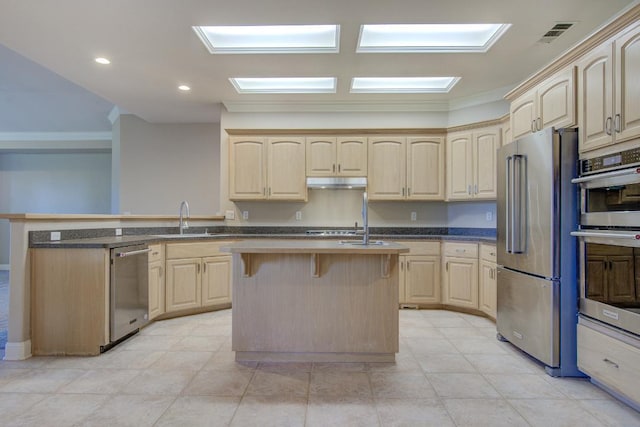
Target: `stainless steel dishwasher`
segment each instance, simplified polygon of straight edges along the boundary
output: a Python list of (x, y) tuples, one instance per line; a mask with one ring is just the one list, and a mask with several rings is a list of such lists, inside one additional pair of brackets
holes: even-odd
[(146, 244), (111, 248), (110, 255), (111, 260), (110, 283), (110, 344), (104, 347), (103, 351), (107, 350), (123, 338), (138, 331), (140, 327), (148, 323), (148, 254), (150, 250)]

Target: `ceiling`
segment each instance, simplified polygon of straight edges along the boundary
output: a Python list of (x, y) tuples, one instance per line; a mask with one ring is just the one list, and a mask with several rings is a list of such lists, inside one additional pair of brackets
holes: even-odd
[[(218, 122), (223, 104), (229, 111), (442, 111), (499, 99), (509, 90), (591, 33), (636, 0), (482, 0), (395, 0), (272, 0), (135, 0), (88, 1), (84, 0), (0, 0), (0, 81), (0, 108), (11, 108), (11, 117), (0, 120), (0, 131), (18, 131), (28, 128), (35, 116), (69, 110), (70, 127), (81, 129), (105, 127), (104, 116), (114, 105), (151, 122)], [(512, 28), (486, 53), (355, 53), (360, 25), (366, 23), (510, 23)], [(340, 54), (278, 54), (210, 55), (191, 27), (195, 25), (248, 25), (254, 24), (340, 24)], [(349, 94), (349, 83), (353, 76), (459, 76), (462, 80), (447, 94)], [(334, 76), (339, 79), (336, 94), (237, 94), (228, 77), (289, 77)], [(567, 21), (577, 23), (551, 44), (539, 43), (540, 38), (556, 23)], [(113, 63), (103, 67), (92, 60), (97, 56), (107, 56)], [(193, 90), (185, 93), (177, 89), (178, 84), (188, 84)]]

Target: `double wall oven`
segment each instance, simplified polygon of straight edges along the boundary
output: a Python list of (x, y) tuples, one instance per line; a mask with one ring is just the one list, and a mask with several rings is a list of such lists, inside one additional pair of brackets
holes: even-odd
[(578, 237), (580, 244), (580, 312), (584, 315), (640, 336), (640, 148), (589, 159), (580, 160), (580, 177), (572, 181), (580, 184), (580, 229), (571, 234)]

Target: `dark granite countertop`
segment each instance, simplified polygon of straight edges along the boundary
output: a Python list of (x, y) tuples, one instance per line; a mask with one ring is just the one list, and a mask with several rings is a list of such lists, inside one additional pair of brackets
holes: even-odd
[[(30, 248), (113, 248), (139, 244), (166, 243), (173, 243), (185, 241), (197, 241), (257, 238), (284, 239), (330, 239), (335, 240), (360, 238), (351, 234), (346, 236), (306, 234), (306, 230), (314, 228), (290, 227), (219, 227), (220, 229), (212, 230), (208, 229), (204, 230), (194, 229), (183, 235), (179, 235), (172, 229), (123, 229), (124, 236), (115, 236), (114, 230), (110, 229), (90, 230), (62, 230), (62, 240), (56, 241), (49, 241), (50, 232), (46, 231), (30, 232)], [(407, 240), (435, 240), (442, 241), (447, 240), (495, 243), (495, 229), (436, 228), (382, 227), (372, 227), (370, 235), (372, 239), (396, 241)]]

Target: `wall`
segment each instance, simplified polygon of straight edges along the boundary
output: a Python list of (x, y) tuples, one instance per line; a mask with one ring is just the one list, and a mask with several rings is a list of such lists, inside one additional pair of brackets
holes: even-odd
[(116, 122), (119, 138), (119, 153), (113, 152), (115, 162), (119, 163), (119, 181), (117, 185), (118, 193), (113, 196), (120, 199), (113, 206), (119, 205), (119, 213), (144, 214), (177, 214), (181, 200), (188, 200), (192, 215), (211, 215), (219, 212), (219, 137), (220, 133), (219, 124), (151, 124), (133, 115), (121, 115)]
[[(236, 220), (228, 221), (228, 225), (261, 225), (336, 226), (349, 227), (362, 222), (360, 213), (362, 192), (354, 190), (310, 190), (308, 203), (258, 202), (232, 202), (228, 200), (228, 135), (224, 129), (271, 129), (312, 128), (317, 129), (364, 128), (448, 128), (452, 113), (440, 112), (386, 113), (299, 113), (295, 114), (275, 113), (231, 113), (224, 111), (221, 117), (220, 158), (224, 160), (220, 168), (220, 183), (221, 211), (233, 210)], [(446, 203), (442, 202), (370, 202), (369, 222), (371, 226), (408, 226), (435, 227), (442, 226), (495, 228), (495, 202)], [(455, 121), (464, 120), (464, 124), (498, 118), (504, 114), (505, 102), (501, 101), (485, 109), (476, 107), (458, 110), (454, 115)], [(302, 221), (295, 221), (296, 210), (302, 212)], [(242, 220), (242, 211), (248, 211), (249, 220)], [(492, 219), (487, 222), (485, 214), (492, 211)], [(411, 221), (411, 212), (416, 212), (417, 220)]]
[[(110, 213), (111, 154), (105, 152), (89, 153), (75, 153), (63, 152), (59, 153), (0, 153), (0, 211), (8, 213), (30, 212), (35, 213)], [(1, 221), (0, 226), (0, 264), (9, 264), (9, 228), (8, 221)]]

